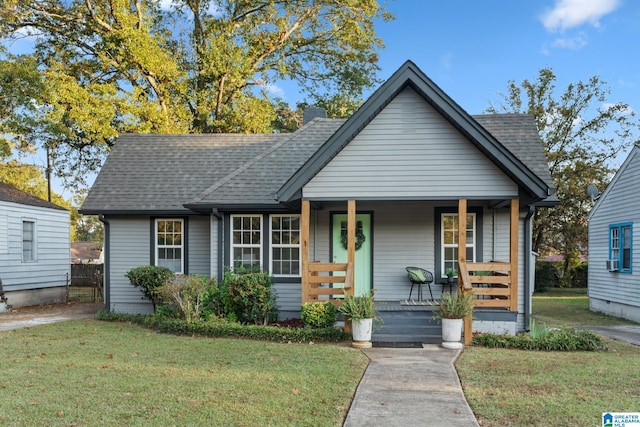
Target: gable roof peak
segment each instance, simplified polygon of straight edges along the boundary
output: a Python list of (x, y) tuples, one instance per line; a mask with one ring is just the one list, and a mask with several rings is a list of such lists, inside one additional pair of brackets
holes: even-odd
[(553, 192), (546, 181), (531, 170), (517, 157), (507, 149), (490, 133), (438, 86), (412, 61), (408, 60), (362, 104), (362, 105), (292, 177), (281, 187), (276, 196), (280, 202), (291, 201), (299, 193), (300, 189), (335, 157), (365, 127), (407, 87), (410, 87), (445, 119), (509, 176), (536, 199), (543, 200)]

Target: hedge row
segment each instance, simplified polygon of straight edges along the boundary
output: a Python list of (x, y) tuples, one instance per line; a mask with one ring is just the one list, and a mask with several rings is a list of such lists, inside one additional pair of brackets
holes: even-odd
[(336, 342), (349, 340), (351, 335), (338, 328), (322, 328), (318, 329), (302, 328), (291, 328), (272, 326), (246, 325), (221, 319), (199, 320), (188, 322), (182, 319), (171, 318), (155, 315), (133, 315), (107, 312), (102, 310), (97, 313), (97, 320), (136, 323), (160, 332), (182, 335), (196, 335), (210, 337), (244, 338), (249, 339), (287, 343), (292, 342), (300, 343), (311, 342)]
[(472, 338), (472, 345), (492, 348), (501, 348), (527, 350), (552, 351), (606, 351), (607, 347), (602, 337), (590, 331), (570, 328), (564, 328), (560, 329), (550, 329), (546, 332), (538, 336), (533, 337), (526, 334), (512, 335), (478, 334)]

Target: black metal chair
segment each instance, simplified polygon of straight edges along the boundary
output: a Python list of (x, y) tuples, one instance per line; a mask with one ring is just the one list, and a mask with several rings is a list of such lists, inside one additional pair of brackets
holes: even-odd
[(422, 299), (422, 290), (421, 286), (424, 284), (428, 285), (429, 290), (431, 298), (431, 300), (434, 300), (432, 292), (430, 285), (434, 280), (432, 273), (424, 269), (417, 267), (406, 267), (407, 274), (409, 279), (411, 283), (411, 288), (409, 298), (410, 301), (413, 290), (414, 285), (418, 285), (418, 300), (421, 301)]

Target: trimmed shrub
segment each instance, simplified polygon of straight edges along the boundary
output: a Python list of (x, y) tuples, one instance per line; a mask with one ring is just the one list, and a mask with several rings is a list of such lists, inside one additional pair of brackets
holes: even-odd
[(330, 342), (342, 342), (350, 339), (351, 335), (338, 328), (320, 328), (316, 329), (306, 328), (292, 328), (255, 325), (245, 325), (220, 318), (214, 318), (207, 320), (195, 320), (189, 323), (182, 319), (172, 318), (154, 315), (132, 315), (99, 311), (96, 316), (98, 320), (108, 321), (127, 322), (138, 324), (160, 332), (182, 335), (194, 335), (212, 337), (241, 338), (285, 343)]
[(191, 276), (176, 275), (165, 281), (165, 284), (158, 289), (158, 293), (164, 302), (169, 304), (175, 308), (181, 318), (183, 318), (188, 322), (199, 319), (205, 303), (205, 297), (210, 287), (215, 287), (215, 279), (208, 279), (203, 276), (189, 275)]
[(543, 333), (539, 333), (533, 337), (527, 334), (520, 334), (513, 336), (509, 335), (479, 334), (473, 337), (472, 344), (473, 345), (491, 348), (501, 348), (527, 350), (550, 351), (606, 351), (607, 347), (602, 337), (590, 331), (570, 328), (563, 328), (559, 329), (549, 329)]
[(304, 303), (301, 307), (301, 318), (307, 328), (329, 328), (335, 325), (337, 318), (337, 310), (335, 305), (328, 301), (324, 302), (310, 302)]
[(131, 269), (125, 275), (130, 281), (133, 286), (140, 287), (143, 292), (144, 296), (142, 299), (148, 299), (152, 302), (154, 313), (156, 310), (157, 305), (161, 303), (161, 298), (157, 290), (164, 284), (167, 279), (173, 277), (173, 273), (169, 268), (147, 265), (149, 266), (142, 266)]
[(266, 325), (271, 321), (277, 319), (276, 297), (272, 292), (272, 279), (267, 272), (262, 271), (258, 272), (250, 272), (243, 274), (235, 273), (228, 268), (225, 272), (224, 280), (220, 286), (220, 297), (222, 302), (224, 314), (229, 320), (236, 321), (243, 323), (250, 323)]

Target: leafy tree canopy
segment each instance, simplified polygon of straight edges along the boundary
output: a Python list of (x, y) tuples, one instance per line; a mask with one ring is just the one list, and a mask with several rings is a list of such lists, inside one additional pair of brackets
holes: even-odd
[(579, 252), (587, 246), (587, 216), (592, 203), (586, 192), (586, 186), (594, 184), (603, 191), (612, 175), (613, 159), (623, 150), (629, 148), (638, 141), (638, 121), (635, 113), (626, 103), (609, 101), (610, 90), (607, 84), (596, 75), (584, 82), (570, 83), (563, 92), (556, 90), (556, 77), (551, 68), (542, 68), (535, 80), (525, 79), (519, 84), (514, 81), (509, 81), (507, 94), (501, 94), (501, 103), (490, 105), (487, 111), (491, 113), (509, 112), (530, 114), (534, 116), (543, 142), (550, 170), (560, 203), (559, 207), (538, 210), (534, 218), (533, 249), (541, 253), (559, 253), (565, 255), (565, 280), (570, 284), (573, 268), (577, 263)]
[[(24, 96), (32, 99), (14, 98), (21, 107), (35, 106), (19, 135), (21, 144), (37, 141), (51, 148), (57, 172), (69, 184), (89, 170), (96, 170), (117, 135), (124, 132), (156, 133), (245, 132), (270, 132), (278, 121), (280, 104), (269, 89), (281, 81), (295, 81), (313, 103), (325, 102), (337, 111), (354, 108), (348, 102), (358, 104), (364, 90), (376, 83), (377, 51), (384, 45), (374, 32), (374, 21), (393, 18), (374, 0), (311, 0), (291, 1), (173, 0), (170, 9), (163, 8), (161, 0), (4, 0), (0, 12), (0, 33), (14, 37), (35, 36), (35, 53), (30, 57), (6, 58), (14, 69), (22, 60), (32, 73), (20, 69), (12, 71), (16, 78), (31, 79), (43, 88)], [(0, 104), (0, 121), (10, 117), (4, 110)], [(33, 72), (36, 63), (40, 81)], [(0, 81), (3, 93), (8, 83)]]

